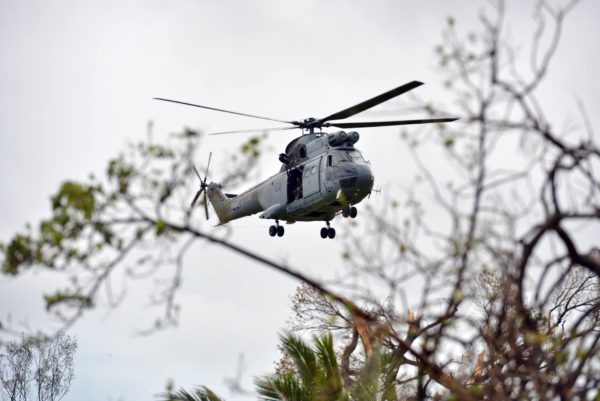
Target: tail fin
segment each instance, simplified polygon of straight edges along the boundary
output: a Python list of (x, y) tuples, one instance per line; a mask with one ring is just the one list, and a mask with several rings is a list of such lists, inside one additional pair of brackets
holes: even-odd
[(231, 208), (230, 201), (226, 195), (221, 191), (221, 187), (215, 183), (210, 183), (207, 188), (206, 193), (210, 202), (214, 209), (218, 217), (221, 225), (231, 220)]

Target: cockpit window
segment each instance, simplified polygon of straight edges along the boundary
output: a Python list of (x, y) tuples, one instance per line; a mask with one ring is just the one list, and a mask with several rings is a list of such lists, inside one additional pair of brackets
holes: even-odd
[(366, 163), (361, 153), (357, 150), (351, 150), (347, 151), (338, 151), (334, 153), (334, 160), (336, 164), (342, 162), (343, 162)]
[(343, 151), (339, 151), (335, 153), (335, 161), (338, 162), (349, 162), (352, 160), (348, 153)]
[(347, 151), (348, 156), (355, 162), (362, 162), (364, 163), (365, 161), (361, 154), (358, 150), (349, 150), (351, 151)]

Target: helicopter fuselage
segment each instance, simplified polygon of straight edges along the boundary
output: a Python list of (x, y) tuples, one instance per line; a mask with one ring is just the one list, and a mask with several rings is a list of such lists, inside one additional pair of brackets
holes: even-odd
[(219, 185), (214, 183), (208, 185), (207, 194), (222, 224), (226, 222), (258, 213), (260, 218), (286, 221), (290, 223), (298, 221), (324, 221), (328, 222), (344, 209), (357, 204), (371, 193), (374, 181), (369, 164), (353, 145), (358, 139), (358, 133), (341, 131), (333, 134), (319, 133), (311, 133), (297, 138), (288, 145), (285, 154), (280, 158), (283, 162), (280, 172), (250, 189), (230, 199), (222, 193)]

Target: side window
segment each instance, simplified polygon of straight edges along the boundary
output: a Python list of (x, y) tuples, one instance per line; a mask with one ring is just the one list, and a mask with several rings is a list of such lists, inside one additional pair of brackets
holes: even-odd
[(307, 154), (306, 148), (305, 146), (301, 146), (299, 150), (299, 155), (301, 158), (305, 158)]
[(328, 155), (327, 158), (327, 166), (331, 167), (332, 165), (333, 159), (333, 155)]
[(316, 174), (316, 170), (317, 170), (316, 166), (313, 166), (311, 169), (311, 174), (314, 174), (312, 175)]

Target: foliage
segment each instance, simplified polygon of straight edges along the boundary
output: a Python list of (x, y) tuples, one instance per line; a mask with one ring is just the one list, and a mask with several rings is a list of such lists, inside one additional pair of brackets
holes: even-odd
[(191, 393), (183, 389), (176, 391), (177, 392), (168, 391), (165, 393), (158, 396), (161, 399), (165, 401), (222, 401), (222, 399), (208, 388), (204, 386), (194, 389)]
[[(174, 266), (172, 279), (151, 295), (153, 303), (164, 306), (164, 313), (150, 330), (176, 325), (179, 308), (175, 302), (175, 293), (181, 282), (183, 257), (194, 241), (206, 237), (200, 230), (201, 221), (188, 206), (198, 182), (192, 167), (202, 136), (199, 132), (189, 129), (173, 136), (164, 144), (145, 142), (130, 145), (128, 151), (109, 161), (104, 180), (91, 176), (87, 182), (65, 181), (51, 198), (52, 216), (41, 221), (36, 230), (29, 226), (25, 232), (16, 234), (8, 243), (0, 247), (3, 257), (0, 261), (4, 275), (16, 276), (28, 269), (49, 269), (69, 276), (68, 284), (53, 291), (49, 289), (44, 297), (46, 308), (64, 321), (66, 328), (97, 302), (100, 288), (106, 288), (109, 295), (108, 303), (115, 306), (124, 296), (110, 288), (111, 275), (123, 276), (123, 271), (115, 273), (117, 267), (127, 265), (126, 278), (146, 277), (167, 266)], [(252, 137), (242, 144), (234, 164), (230, 164), (218, 173), (223, 185), (235, 186), (256, 172), (256, 162), (261, 150), (262, 138)]]
[[(385, 346), (404, 357), (398, 376), (407, 381), (407, 395), (414, 398), (509, 399), (589, 399), (597, 396), (600, 341), (600, 251), (595, 240), (580, 232), (581, 225), (598, 228), (600, 221), (600, 180), (598, 174), (600, 151), (581, 105), (581, 125), (551, 121), (539, 89), (557, 50), (564, 22), (576, 2), (536, 2), (531, 47), (512, 47), (506, 21), (510, 14), (504, 1), (494, 1), (480, 16), (481, 30), (463, 34), (456, 19), (449, 20), (440, 45), (435, 49), (453, 101), (448, 104), (433, 104), (414, 99), (422, 111), (436, 115), (445, 110), (462, 117), (458, 122), (403, 135), (418, 173), (401, 200), (390, 200), (388, 210), (371, 211), (361, 236), (350, 235), (344, 252), (355, 293), (362, 295), (385, 323), (372, 321), (372, 333), (379, 327), (386, 332)], [(326, 322), (336, 314), (322, 314), (311, 321)], [(345, 331), (348, 339), (355, 326), (350, 324)], [(338, 329), (333, 323), (321, 328), (327, 330)]]
[(73, 362), (73, 357), (77, 347), (77, 343), (75, 339), (60, 332), (56, 337), (49, 339), (28, 338), (21, 336), (19, 340), (8, 342), (0, 348), (0, 392), (2, 400), (19, 401), (25, 401), (29, 399), (34, 399), (40, 401), (58, 401), (67, 393), (74, 377)]
[[(258, 378), (255, 381), (259, 398), (268, 401), (371, 401), (376, 400), (391, 401), (396, 399), (395, 383), (393, 379), (394, 371), (391, 367), (395, 364), (393, 356), (382, 351), (380, 347), (376, 346), (375, 351), (357, 375), (357, 380), (350, 386), (345, 385), (335, 352), (333, 339), (331, 335), (326, 335), (319, 337), (314, 337), (312, 346), (297, 336), (288, 333), (281, 337), (281, 344), (292, 360), (292, 370)], [(169, 401), (181, 400), (190, 401), (216, 401), (220, 399), (206, 387), (199, 387), (190, 393), (184, 390), (180, 390), (174, 393), (170, 391), (159, 396), (160, 400)]]

